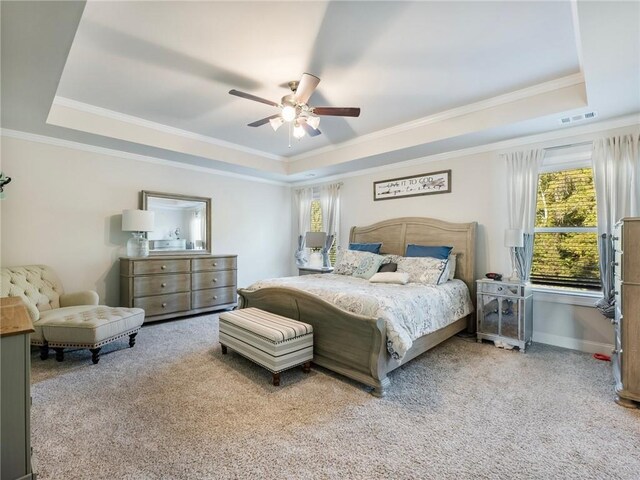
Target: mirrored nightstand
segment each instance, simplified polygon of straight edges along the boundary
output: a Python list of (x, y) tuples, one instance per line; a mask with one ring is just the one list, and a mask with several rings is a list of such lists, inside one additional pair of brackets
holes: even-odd
[(531, 284), (505, 281), (496, 281), (488, 279), (477, 280), (477, 339), (479, 343), (484, 339), (496, 342), (496, 341), (519, 347), (520, 351), (524, 352), (526, 347), (532, 341), (533, 308)]

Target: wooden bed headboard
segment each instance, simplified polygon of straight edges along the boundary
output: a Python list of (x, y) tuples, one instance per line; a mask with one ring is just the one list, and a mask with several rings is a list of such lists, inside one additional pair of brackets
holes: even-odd
[(475, 274), (476, 222), (464, 223), (452, 223), (425, 217), (403, 217), (379, 222), (368, 226), (350, 228), (349, 243), (369, 243), (382, 242), (381, 253), (404, 255), (408, 244), (439, 246), (453, 246), (452, 252), (457, 255), (457, 263), (455, 277), (464, 281), (468, 286), (474, 301), (475, 285)]

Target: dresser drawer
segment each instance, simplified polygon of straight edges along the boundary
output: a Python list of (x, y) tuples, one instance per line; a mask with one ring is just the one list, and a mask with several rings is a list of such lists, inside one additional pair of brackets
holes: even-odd
[(181, 259), (163, 260), (159, 259), (159, 260), (133, 261), (133, 275), (148, 274), (168, 273), (189, 272), (190, 270), (190, 259)]
[(236, 261), (236, 257), (215, 257), (217, 258), (212, 258), (192, 259), (192, 271), (229, 270), (237, 268)]
[(134, 297), (140, 297), (144, 296), (169, 293), (186, 292), (190, 291), (191, 287), (191, 278), (189, 274), (166, 274), (168, 275), (143, 276), (134, 278)]
[(133, 305), (135, 307), (145, 309), (145, 316), (151, 316), (183, 311), (186, 311), (190, 309), (190, 295), (187, 291), (183, 293), (179, 293), (138, 298), (134, 298)]
[(222, 271), (202, 272), (192, 274), (192, 289), (197, 290), (221, 287), (230, 286), (234, 286), (236, 283), (236, 270), (226, 270)]
[(236, 303), (237, 300), (235, 287), (226, 287), (224, 288), (220, 288), (201, 290), (192, 292), (192, 308), (195, 309), (204, 308), (233, 303)]

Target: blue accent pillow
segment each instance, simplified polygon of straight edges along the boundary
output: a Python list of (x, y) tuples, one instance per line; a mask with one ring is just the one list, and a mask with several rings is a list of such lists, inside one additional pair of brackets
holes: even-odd
[(445, 246), (429, 246), (410, 244), (407, 245), (405, 257), (430, 257), (438, 259), (447, 259), (453, 247)]
[(382, 243), (349, 243), (348, 249), (350, 250), (370, 252), (372, 253), (379, 254)]

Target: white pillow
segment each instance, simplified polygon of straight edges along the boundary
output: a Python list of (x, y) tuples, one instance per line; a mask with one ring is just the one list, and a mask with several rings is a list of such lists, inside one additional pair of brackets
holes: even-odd
[(449, 259), (437, 259), (430, 257), (402, 257), (398, 262), (398, 271), (409, 272), (409, 282), (414, 283), (420, 283), (430, 285), (438, 285), (447, 281), (448, 277), (445, 271)]
[(395, 272), (379, 272), (373, 275), (369, 280), (370, 283), (378, 283), (399, 284), (403, 285), (409, 282), (409, 274), (406, 272)]

